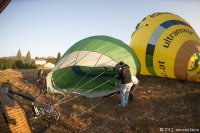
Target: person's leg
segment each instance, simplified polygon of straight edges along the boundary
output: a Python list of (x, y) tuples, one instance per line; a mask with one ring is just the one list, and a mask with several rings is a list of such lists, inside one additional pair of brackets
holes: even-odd
[(125, 105), (127, 106), (128, 105), (128, 101), (131, 87), (132, 87), (132, 83), (128, 83), (127, 85), (126, 83), (126, 87), (125, 98)]
[(125, 107), (125, 93), (126, 91), (125, 84), (120, 84), (120, 90), (121, 102), (120, 106), (121, 106)]

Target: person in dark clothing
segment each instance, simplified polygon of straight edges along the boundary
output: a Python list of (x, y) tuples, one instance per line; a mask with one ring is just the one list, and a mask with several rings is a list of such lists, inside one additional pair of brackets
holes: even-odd
[(38, 72), (38, 80), (40, 84), (44, 85), (45, 84), (45, 80), (44, 73), (42, 69), (41, 68)]
[(121, 104), (118, 105), (124, 107), (128, 105), (128, 103), (129, 93), (132, 86), (133, 85), (131, 77), (130, 69), (128, 65), (121, 61), (120, 63), (115, 66), (118, 66), (119, 68), (118, 80), (122, 83), (120, 83), (120, 90), (121, 100)]

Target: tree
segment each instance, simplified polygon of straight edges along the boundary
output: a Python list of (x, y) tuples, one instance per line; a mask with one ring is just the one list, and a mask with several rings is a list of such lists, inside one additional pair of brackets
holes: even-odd
[(39, 57), (35, 57), (35, 61), (37, 59), (39, 59)]
[(58, 62), (61, 57), (60, 51), (59, 53), (58, 51), (57, 58), (56, 64)]
[(56, 64), (57, 60), (57, 58), (53, 57), (50, 57), (46, 58), (47, 63), (48, 62), (52, 62), (50, 63)]
[(0, 69), (9, 69), (14, 67), (15, 59), (16, 58), (10, 57), (2, 57), (4, 58), (0, 58)]
[(26, 62), (27, 64), (31, 64), (31, 56), (30, 51), (28, 51), (26, 57)]
[(17, 55), (17, 60), (22, 60), (21, 50), (19, 48)]
[(24, 67), (24, 65), (22, 61), (21, 60), (17, 60), (15, 63), (15, 67), (19, 69), (23, 69)]

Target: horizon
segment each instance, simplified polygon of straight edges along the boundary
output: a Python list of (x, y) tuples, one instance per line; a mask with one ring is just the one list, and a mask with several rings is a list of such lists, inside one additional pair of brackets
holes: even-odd
[[(31, 59), (40, 58), (40, 59), (43, 58), (57, 58), (57, 55), (53, 56), (34, 56), (34, 58), (31, 54), (31, 51), (29, 51), (31, 56)], [(13, 58), (17, 56), (17, 52), (18, 52), (17, 50), (16, 55), (6, 56), (0, 56), (0, 58)], [(20, 54), (22, 55), (22, 58), (26, 58), (28, 51), (24, 54)], [(62, 53), (60, 53), (61, 55), (62, 57)], [(58, 54), (58, 53), (57, 52), (57, 54)]]
[(88, 37), (98, 35), (105, 35), (113, 37), (122, 41), (129, 45), (130, 45), (130, 41), (131, 35), (134, 31), (137, 24), (146, 16), (156, 12), (169, 12), (178, 15), (187, 21), (200, 36), (200, 27), (198, 23), (200, 19), (199, 15), (197, 14), (200, 10), (199, 5), (200, 1), (194, 0), (155, 0), (149, 1), (141, 0), (121, 2), (112, 0), (108, 1), (103, 0), (99, 1), (85, 0), (84, 2), (79, 0), (71, 1), (60, 0), (59, 2), (52, 0), (12, 0), (10, 3), (0, 15), (0, 37), (1, 35), (0, 44), (1, 46), (0, 57), (16, 56), (18, 50), (21, 49), (22, 56), (25, 56), (29, 50), (32, 58), (39, 57), (47, 57), (49, 56), (56, 57), (58, 52), (60, 52), (62, 56), (72, 45), (81, 40)]

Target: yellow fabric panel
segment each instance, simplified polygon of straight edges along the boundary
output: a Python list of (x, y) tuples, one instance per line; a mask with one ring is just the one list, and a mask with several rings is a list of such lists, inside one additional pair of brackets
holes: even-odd
[[(131, 41), (132, 46), (131, 44), (131, 46), (134, 50), (139, 59), (141, 64), (144, 65), (145, 63), (146, 49), (147, 45), (146, 42), (148, 42), (151, 35), (151, 32), (147, 32), (146, 28), (144, 27), (145, 28), (141, 28), (139, 32), (136, 31), (136, 32), (132, 38)], [(149, 73), (146, 68), (147, 67), (141, 67), (141, 72), (142, 74), (146, 74), (149, 75)], [(141, 34), (142, 33), (144, 34)]]
[(152, 34), (159, 25), (164, 22), (168, 20), (180, 20), (186, 22), (183, 19), (177, 16), (170, 13), (163, 14), (159, 15), (161, 13), (155, 13), (155, 14), (150, 17), (151, 16), (147, 16), (145, 20), (140, 22), (140, 26), (138, 28), (135, 32), (131, 39), (131, 47), (133, 48), (137, 55), (141, 63), (141, 74), (148, 75), (150, 74), (147, 69), (145, 64), (146, 53), (146, 49), (151, 36), (152, 36)]
[[(183, 59), (186, 61), (185, 55), (187, 59), (192, 55), (188, 54), (187, 54), (188, 49), (182, 49), (181, 51), (187, 53), (183, 56), (180, 55), (178, 57), (177, 55), (180, 48), (185, 42), (190, 41), (194, 41), (198, 43), (195, 45), (200, 45), (200, 41), (198, 36), (197, 34), (191, 26), (183, 19), (177, 15), (176, 15), (169, 13), (155, 13), (153, 14), (148, 16), (139, 23), (136, 30), (134, 32), (131, 37), (131, 41), (130, 45), (133, 49), (137, 55), (140, 61), (141, 65), (141, 71), (140, 73), (144, 75), (151, 75), (152, 72), (155, 71), (156, 75), (159, 76), (163, 77), (176, 78), (174, 70), (175, 70), (175, 61), (179, 61), (181, 62), (176, 62), (177, 66), (182, 66), (190, 62), (188, 61), (181, 65), (181, 63), (183, 63)], [(151, 68), (151, 61), (150, 57), (146, 58), (146, 55), (151, 56), (153, 53), (153, 66), (151, 74), (147, 69), (147, 66)], [(177, 70), (178, 67), (176, 67), (177, 74), (181, 72), (185, 72), (187, 76), (187, 72), (181, 70)], [(167, 25), (160, 25), (167, 21), (171, 21), (168, 23), (164, 23)], [(194, 70), (196, 74), (197, 72), (200, 68), (198, 70)], [(176, 24), (175, 20), (179, 22)], [(167, 37), (171, 37), (171, 40), (168, 38)], [(198, 51), (198, 49), (192, 51)], [(159, 37), (154, 37), (157, 35)], [(190, 72), (190, 76), (191, 74), (193, 72)], [(168, 42), (169, 48), (167, 45)], [(150, 50), (150, 52), (146, 53)], [(171, 26), (169, 25), (172, 24)], [(165, 42), (168, 41), (167, 43)]]
[[(158, 76), (165, 77), (164, 74), (171, 78), (175, 78), (174, 71), (174, 64), (177, 53), (181, 45), (188, 40), (194, 40), (198, 41), (198, 38), (193, 34), (194, 35), (189, 35), (191, 34), (185, 32), (181, 33), (180, 33), (176, 36), (175, 37), (172, 33), (178, 29), (187, 29), (192, 32), (193, 32), (191, 29), (183, 25), (177, 25), (169, 28), (161, 35), (156, 46), (154, 53), (154, 58), (153, 65), (154, 63), (154, 68)], [(165, 44), (165, 40), (164, 39), (169, 36), (170, 36), (170, 34), (174, 37), (170, 44), (168, 48), (162, 46)], [(184, 51), (187, 52), (187, 49)], [(181, 57), (184, 58), (186, 57)], [(163, 62), (165, 63), (162, 63)]]

